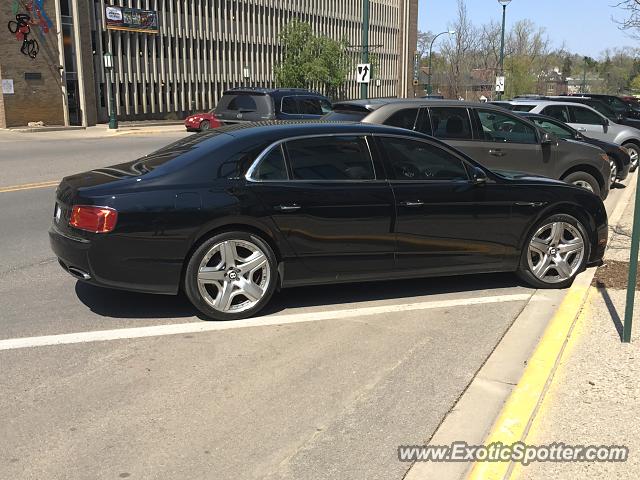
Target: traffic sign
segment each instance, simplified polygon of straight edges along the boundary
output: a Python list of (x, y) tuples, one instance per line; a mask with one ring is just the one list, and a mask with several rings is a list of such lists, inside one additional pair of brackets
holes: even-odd
[(360, 83), (366, 83), (366, 84), (370, 83), (371, 77), (371, 64), (367, 63), (368, 64), (357, 64), (357, 82)]
[(504, 93), (505, 89), (505, 77), (503, 76), (497, 76), (496, 78), (495, 91), (498, 92)]

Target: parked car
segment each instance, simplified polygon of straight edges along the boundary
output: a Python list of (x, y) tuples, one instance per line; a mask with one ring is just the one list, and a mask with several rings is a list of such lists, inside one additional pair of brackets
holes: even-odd
[(527, 120), (500, 107), (488, 104), (441, 100), (437, 101), (417, 100), (378, 99), (341, 102), (334, 104), (334, 113), (326, 117), (335, 120), (337, 115), (359, 115), (362, 122), (389, 125), (418, 131), (441, 139), (470, 156), (488, 168), (494, 169), (518, 171), (542, 175), (587, 187), (603, 199), (608, 195), (610, 186), (610, 167), (609, 160), (601, 149), (577, 142), (559, 142), (555, 136), (546, 132)]
[(206, 131), (212, 128), (216, 128), (221, 127), (222, 123), (215, 115), (214, 110), (210, 110), (212, 111), (200, 113), (188, 116), (185, 120), (185, 126), (187, 131), (192, 132)]
[(516, 105), (512, 105), (511, 109), (516, 109), (522, 111), (527, 111), (524, 104), (526, 100), (542, 100), (562, 102), (577, 103), (587, 105), (600, 113), (611, 121), (622, 125), (626, 125), (640, 130), (640, 120), (626, 115), (625, 112), (617, 111), (600, 99), (580, 96), (568, 96), (517, 96), (512, 100), (520, 102)]
[(577, 104), (573, 102), (565, 102), (546, 100), (515, 100), (510, 103), (516, 107), (523, 106), (522, 111), (528, 111), (532, 113), (538, 113), (558, 119), (584, 134), (590, 137), (610, 142), (623, 146), (628, 150), (631, 157), (631, 172), (638, 168), (638, 160), (640, 153), (640, 130), (630, 126), (618, 124), (587, 105)]
[(143, 158), (108, 169), (99, 169), (64, 178), (57, 190), (55, 211), (50, 233), (51, 245), (63, 268), (79, 280), (99, 286), (173, 295), (182, 289), (197, 309), (210, 318), (228, 321), (256, 315), (268, 302), (275, 289), (294, 286), (492, 272), (515, 272), (528, 283), (538, 288), (565, 288), (586, 265), (601, 262), (607, 240), (607, 215), (602, 201), (590, 192), (562, 182), (520, 174), (497, 174), (483, 167), (463, 153), (435, 139), (416, 132), (378, 125), (313, 122), (231, 126), (183, 139)]
[(320, 94), (304, 89), (272, 89), (243, 87), (225, 91), (215, 109), (207, 114), (198, 114), (188, 117), (185, 123), (188, 131), (202, 131), (225, 124), (230, 124), (272, 120), (284, 120), (317, 119), (332, 111), (331, 103), (328, 98)]
[(640, 119), (640, 108), (618, 96), (605, 94), (597, 94), (590, 93), (586, 94), (572, 94), (571, 97), (579, 97), (590, 98), (601, 101), (610, 107), (617, 113), (627, 118)]
[(600, 148), (606, 153), (610, 160), (611, 170), (611, 183), (623, 180), (629, 175), (631, 161), (629, 153), (625, 148), (618, 145), (589, 137), (582, 134), (565, 123), (554, 118), (539, 114), (524, 112), (519, 112), (521, 116), (528, 119), (546, 131), (552, 133), (557, 137), (564, 140), (574, 140), (590, 144)]

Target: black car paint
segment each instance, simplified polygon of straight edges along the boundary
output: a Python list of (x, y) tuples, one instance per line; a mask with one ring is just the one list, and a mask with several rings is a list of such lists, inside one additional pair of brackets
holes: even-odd
[[(311, 123), (247, 125), (230, 127), (191, 136), (134, 162), (66, 177), (58, 187), (56, 200), (62, 209), (61, 219), (50, 227), (51, 246), (64, 268), (79, 269), (90, 274), (89, 284), (145, 292), (175, 294), (180, 289), (186, 261), (199, 243), (221, 229), (243, 229), (260, 235), (274, 248), (279, 264), (280, 284), (284, 287), (313, 284), (516, 270), (528, 232), (537, 221), (558, 211), (579, 217), (589, 232), (592, 245), (590, 262), (601, 261), (607, 236), (607, 217), (602, 201), (589, 192), (554, 180), (523, 175), (504, 176), (488, 171), (462, 153), (433, 138), (414, 132), (379, 125)], [(256, 155), (273, 142), (297, 136), (338, 134), (367, 135), (372, 141), (372, 151), (379, 179), (356, 184), (322, 181), (252, 182), (243, 177)], [(487, 182), (443, 182), (439, 184), (387, 180), (388, 162), (378, 147), (378, 135), (393, 135), (428, 141), (463, 158), (470, 168), (483, 171)], [(119, 216), (114, 232), (94, 235), (68, 226), (70, 207), (76, 204), (108, 206), (117, 209)], [(419, 197), (425, 206), (417, 210), (401, 206), (399, 200)], [(274, 207), (283, 203), (299, 203), (304, 207), (293, 213), (278, 212)], [(153, 159), (172, 158), (164, 163)]]

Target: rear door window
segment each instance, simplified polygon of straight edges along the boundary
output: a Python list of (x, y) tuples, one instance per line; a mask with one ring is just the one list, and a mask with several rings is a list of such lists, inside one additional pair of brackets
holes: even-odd
[(400, 110), (392, 114), (384, 123), (386, 125), (412, 130), (414, 129), (419, 110), (418, 108), (409, 108)]
[(286, 148), (294, 180), (375, 180), (375, 175), (373, 164), (365, 138), (357, 136), (345, 136), (327, 137), (326, 136), (286, 141)]
[[(472, 131), (469, 114), (466, 108), (456, 107), (433, 107), (429, 109), (430, 111), (431, 126), (434, 136), (441, 139), (460, 140), (472, 140)], [(432, 134), (428, 131), (424, 131), (423, 133)]]
[(598, 125), (602, 125), (603, 122), (601, 117), (595, 112), (586, 108), (578, 106), (570, 106), (569, 109), (571, 113), (573, 123), (581, 124)]
[(281, 112), (287, 114), (298, 114), (298, 104), (296, 101), (295, 97), (287, 96), (282, 98), (281, 103)]
[(323, 113), (322, 107), (319, 98), (299, 96), (301, 97), (296, 97), (298, 106), (298, 113), (306, 115), (314, 115), (321, 116)]
[(566, 106), (562, 105), (551, 105), (553, 106), (548, 106), (543, 109), (540, 113), (547, 116), (554, 118), (566, 123), (570, 122), (570, 117)]

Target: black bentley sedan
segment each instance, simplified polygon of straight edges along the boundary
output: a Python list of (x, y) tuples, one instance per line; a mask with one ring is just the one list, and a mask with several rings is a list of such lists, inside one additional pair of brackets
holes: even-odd
[(601, 199), (592, 193), (563, 182), (514, 173), (489, 171), (462, 153), (433, 138), (411, 131), (376, 124), (304, 123), (267, 123), (230, 126), (191, 136), (137, 160), (64, 178), (57, 191), (50, 241), (62, 267), (78, 279), (100, 286), (173, 295), (183, 290), (195, 306), (208, 317), (221, 320), (246, 318), (257, 313), (268, 301), (276, 288), (315, 284), (511, 271), (535, 287), (566, 287), (586, 265), (601, 261), (607, 240), (607, 215)]

